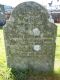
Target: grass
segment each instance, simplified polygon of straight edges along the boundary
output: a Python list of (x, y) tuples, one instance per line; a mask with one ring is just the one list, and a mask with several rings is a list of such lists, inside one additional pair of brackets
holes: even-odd
[(1, 28), (0, 33), (0, 80), (4, 80), (2, 79), (5, 77), (6, 67), (7, 69), (6, 62), (6, 57), (4, 44), (4, 39), (3, 34), (3, 30)]
[[(3, 37), (3, 29), (0, 29), (0, 80), (13, 80), (13, 78), (10, 78), (10, 72), (11, 70), (7, 68), (7, 63), (6, 63), (6, 52), (5, 52), (4, 37)], [(57, 25), (57, 37), (56, 37), (56, 53), (55, 53), (55, 64), (54, 64), (54, 70), (56, 74), (60, 75), (60, 24), (56, 24)], [(54, 80), (60, 80), (60, 78), (59, 79), (54, 79)], [(29, 80), (32, 80), (32, 79), (29, 79)], [(53, 80), (53, 79), (50, 79), (50, 80)], [(34, 80), (36, 80), (35, 78)], [(16, 79), (19, 80), (19, 79)], [(56, 77), (56, 76), (55, 76)], [(31, 77), (30, 77), (31, 78)], [(38, 79), (39, 80), (39, 79)], [(44, 79), (45, 80), (45, 79)], [(49, 79), (48, 79), (49, 80)]]
[(56, 45), (55, 58), (55, 67), (54, 65), (55, 69), (54, 69), (56, 73), (60, 73), (60, 24), (56, 24), (57, 26), (57, 34), (56, 41)]

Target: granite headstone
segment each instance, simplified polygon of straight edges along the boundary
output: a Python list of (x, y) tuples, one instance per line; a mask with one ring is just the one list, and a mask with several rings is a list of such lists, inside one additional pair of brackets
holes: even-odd
[(33, 70), (42, 71), (53, 71), (54, 67), (55, 50), (55, 46), (56, 34), (57, 28), (53, 22), (51, 23), (49, 19), (49, 15), (47, 11), (44, 7), (37, 3), (36, 2), (28, 1), (29, 2), (24, 2), (15, 7), (10, 17), (10, 19), (9, 19), (4, 27), (4, 33), (5, 43), (6, 49), (7, 63), (9, 67), (14, 68), (27, 69), (31, 67)]

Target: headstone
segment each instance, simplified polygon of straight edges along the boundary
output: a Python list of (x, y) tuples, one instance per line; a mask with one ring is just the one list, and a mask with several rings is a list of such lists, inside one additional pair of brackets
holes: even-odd
[(5, 43), (6, 49), (7, 63), (9, 67), (14, 68), (26, 69), (31, 68), (34, 70), (41, 71), (53, 71), (54, 66), (55, 50), (55, 44), (56, 34), (57, 28), (54, 24), (54, 23), (49, 22), (49, 15), (46, 9), (39, 4), (35, 2), (29, 1), (30, 2), (25, 2), (20, 4), (16, 7), (14, 9), (9, 20), (4, 27), (4, 31)]

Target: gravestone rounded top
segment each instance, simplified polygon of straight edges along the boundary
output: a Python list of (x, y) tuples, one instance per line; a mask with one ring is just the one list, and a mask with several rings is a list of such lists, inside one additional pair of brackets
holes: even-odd
[[(31, 22), (32, 21), (32, 24), (34, 20), (36, 20), (35, 23), (39, 22), (39, 20), (43, 20), (43, 23), (44, 21), (47, 21), (49, 16), (47, 10), (42, 6), (40, 4), (37, 3), (32, 1), (24, 2), (24, 3), (19, 4), (18, 6), (14, 8), (14, 10), (13, 10), (11, 17), (14, 17), (12, 18), (12, 21), (16, 22), (16, 23), (20, 23), (20, 20), (24, 22), (25, 21), (25, 22), (29, 22), (30, 21)], [(29, 18), (29, 21), (28, 18)], [(33, 18), (33, 17), (35, 17)], [(13, 19), (13, 18), (15, 18)], [(33, 20), (33, 19), (35, 19)], [(36, 22), (36, 21), (38, 21)]]

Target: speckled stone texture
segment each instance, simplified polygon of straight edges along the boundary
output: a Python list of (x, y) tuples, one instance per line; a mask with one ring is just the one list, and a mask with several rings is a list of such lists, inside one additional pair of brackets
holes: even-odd
[(30, 2), (25, 2), (20, 4), (15, 8), (14, 9), (11, 15), (10, 19), (9, 19), (4, 27), (4, 31), (5, 43), (6, 49), (7, 63), (9, 67), (14, 68), (26, 69), (31, 68), (34, 70), (41, 71), (53, 71), (54, 67), (55, 50), (55, 47), (56, 43), (55, 45), (56, 34), (57, 28), (54, 24), (54, 23), (49, 22), (49, 16), (47, 10), (39, 4), (34, 2), (28, 1)]

